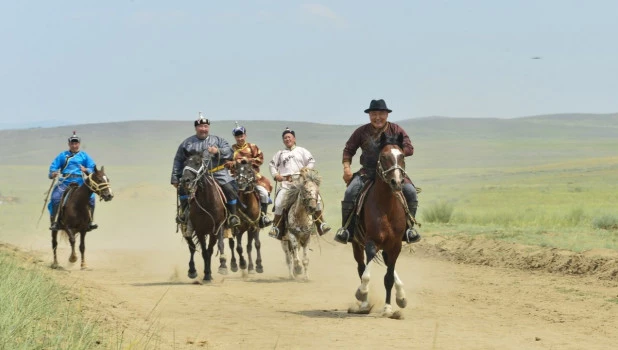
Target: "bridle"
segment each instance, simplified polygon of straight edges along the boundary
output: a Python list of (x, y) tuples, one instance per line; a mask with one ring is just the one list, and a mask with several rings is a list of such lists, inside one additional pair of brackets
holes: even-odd
[(380, 153), (377, 164), (376, 174), (385, 182), (387, 182), (386, 178), (389, 173), (399, 169), (402, 173), (402, 177), (407, 178), (408, 176), (406, 172), (405, 173), (405, 169), (398, 164), (396, 158), (395, 160), (395, 164), (387, 169), (384, 169), (382, 165), (381, 160), (382, 154)]
[(108, 181), (99, 183), (95, 181), (94, 182), (93, 175), (95, 173), (91, 173), (87, 175), (83, 174), (82, 172), (82, 177), (84, 181), (84, 184), (93, 192), (102, 197), (102, 191), (110, 188), (110, 185)]

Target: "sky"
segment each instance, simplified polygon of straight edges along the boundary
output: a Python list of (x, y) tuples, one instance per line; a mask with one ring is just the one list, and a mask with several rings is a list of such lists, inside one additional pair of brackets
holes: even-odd
[(212, 120), (271, 120), (304, 121), (332, 124), (359, 124), (369, 121), (363, 111), (372, 99), (384, 98), (392, 111), (389, 120), (436, 116), (476, 118), (501, 118), (560, 113), (616, 113), (618, 100), (618, 1), (524, 0), (512, 1), (478, 0), (456, 1), (302, 1), (288, 0), (234, 1), (83, 0), (1, 1), (0, 6), (0, 126), (34, 123), (56, 123), (73, 124), (137, 120), (195, 120), (200, 110)]

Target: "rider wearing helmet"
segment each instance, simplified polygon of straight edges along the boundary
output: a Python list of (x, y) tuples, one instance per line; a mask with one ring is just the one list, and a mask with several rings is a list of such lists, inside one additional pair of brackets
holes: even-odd
[[(49, 179), (58, 178), (58, 182), (54, 188), (51, 197), (48, 207), (51, 223), (50, 230), (55, 231), (59, 229), (56, 219), (62, 195), (71, 183), (75, 183), (80, 186), (84, 183), (83, 172), (93, 173), (96, 164), (86, 152), (80, 150), (81, 143), (81, 139), (73, 130), (73, 135), (68, 138), (68, 145), (69, 149), (62, 152), (55, 157), (50, 166), (48, 175)], [(93, 193), (89, 200), (91, 219), (88, 231), (98, 228), (98, 225), (92, 221), (95, 205), (95, 194)]]
[[(227, 222), (229, 229), (240, 225), (240, 220), (236, 214), (237, 202), (237, 187), (235, 179), (231, 176), (225, 166), (227, 161), (232, 159), (233, 153), (229, 143), (223, 138), (210, 134), (210, 120), (202, 116), (200, 111), (198, 119), (194, 121), (195, 134), (187, 138), (180, 144), (174, 157), (171, 178), (171, 183), (178, 191), (180, 206), (176, 220), (177, 224), (186, 224), (188, 217), (188, 204), (189, 200), (188, 195), (182, 186), (179, 187), (179, 181), (182, 176), (185, 161), (189, 158), (192, 153), (201, 152), (210, 159), (208, 171), (210, 172), (221, 187), (227, 200), (226, 207), (228, 211), (228, 217)], [(189, 231), (184, 234), (190, 234)]]
[(229, 161), (227, 164), (228, 168), (232, 171), (234, 170), (234, 161), (245, 159), (250, 161), (255, 172), (257, 182), (256, 183), (255, 187), (259, 194), (261, 206), (261, 218), (259, 222), (259, 227), (265, 227), (271, 224), (272, 222), (267, 215), (267, 210), (268, 206), (271, 201), (269, 196), (272, 189), (270, 182), (267, 178), (261, 175), (260, 168), (264, 161), (264, 157), (263, 153), (257, 145), (246, 141), (247, 135), (246, 127), (237, 125), (232, 131), (232, 133), (236, 140), (236, 144), (232, 145), (233, 155), (233, 161)]

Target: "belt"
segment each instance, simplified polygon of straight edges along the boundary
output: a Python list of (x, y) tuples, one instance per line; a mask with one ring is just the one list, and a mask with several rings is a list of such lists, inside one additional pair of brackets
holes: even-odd
[(62, 177), (67, 178), (80, 178), (83, 176), (80, 174), (63, 174)]
[(292, 182), (294, 178), (294, 177), (298, 177), (301, 175), (296, 174), (294, 175), (292, 175), (282, 176), (283, 181), (287, 181)]
[(210, 173), (213, 173), (221, 170), (225, 168), (225, 165), (220, 165), (214, 168), (209, 170)]

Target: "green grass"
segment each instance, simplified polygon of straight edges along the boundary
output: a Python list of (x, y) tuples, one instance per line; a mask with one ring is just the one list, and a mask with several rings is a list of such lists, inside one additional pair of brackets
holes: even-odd
[(19, 264), (15, 258), (0, 249), (0, 275), (3, 279), (0, 288), (0, 349), (79, 349), (108, 348), (113, 347), (107, 340), (112, 338), (102, 330), (98, 325), (102, 321), (85, 317), (81, 309), (81, 299), (55, 283), (53, 279), (35, 267)]

